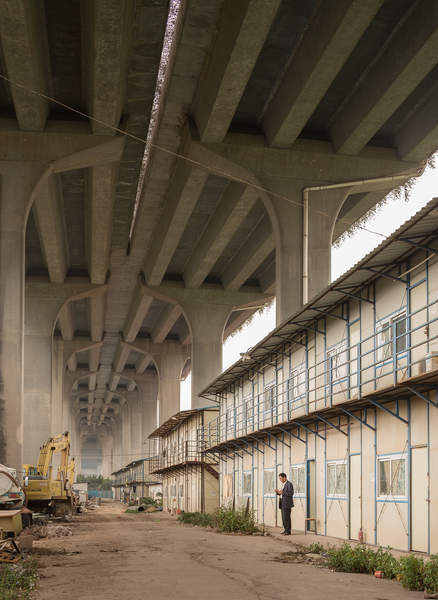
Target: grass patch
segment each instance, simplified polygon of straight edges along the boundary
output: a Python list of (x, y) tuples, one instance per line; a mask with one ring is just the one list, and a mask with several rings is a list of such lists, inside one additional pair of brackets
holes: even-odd
[(29, 600), (33, 591), (35, 590), (38, 576), (37, 571), (37, 562), (33, 559), (25, 559), (13, 565), (2, 565), (0, 568), (0, 596), (1, 600)]
[(212, 514), (196, 512), (184, 512), (179, 515), (178, 520), (183, 523), (205, 527), (211, 527), (223, 532), (232, 533), (253, 533), (258, 531), (255, 521), (254, 512), (244, 509), (227, 509), (221, 506)]

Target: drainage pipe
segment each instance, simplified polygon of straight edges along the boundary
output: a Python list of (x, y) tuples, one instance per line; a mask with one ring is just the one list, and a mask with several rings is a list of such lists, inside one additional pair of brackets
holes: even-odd
[[(383, 182), (394, 183), (402, 180), (406, 180), (416, 175), (418, 173), (389, 176), (349, 181), (345, 182), (318, 186), (313, 186), (305, 187), (302, 192), (303, 204), (303, 225), (302, 248), (302, 304), (305, 305), (309, 300), (308, 296), (309, 282), (309, 192), (321, 191), (351, 187), (358, 187), (370, 184)], [(417, 176), (421, 175), (424, 169)]]

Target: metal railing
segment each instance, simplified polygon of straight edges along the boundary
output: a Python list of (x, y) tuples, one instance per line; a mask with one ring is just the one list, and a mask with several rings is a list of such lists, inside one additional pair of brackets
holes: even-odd
[[(209, 447), (206, 441), (202, 440), (188, 440), (177, 443), (171, 444), (162, 443), (159, 453), (151, 462), (150, 471), (155, 472), (161, 470), (188, 463), (202, 463), (215, 464), (215, 460), (210, 456), (206, 456), (203, 452)], [(209, 443), (214, 439), (210, 436)]]
[[(224, 397), (220, 401), (220, 415), (203, 429), (207, 447), (213, 447), (218, 443), (244, 436), (259, 430), (288, 422), (316, 411), (360, 398), (389, 386), (395, 386), (409, 378), (438, 368), (438, 317), (430, 318), (432, 314), (438, 314), (438, 299), (410, 312), (403, 310), (397, 311), (397, 319), (387, 321), (380, 329), (355, 343), (350, 343), (348, 336), (342, 340), (338, 352), (333, 352), (333, 348), (327, 350), (314, 363), (307, 345), (303, 362), (292, 367), (288, 376), (249, 396), (234, 399), (234, 407)], [(260, 387), (256, 374), (253, 379), (253, 389)], [(262, 364), (258, 369), (258, 376), (264, 368)], [(325, 336), (323, 331), (314, 334)]]

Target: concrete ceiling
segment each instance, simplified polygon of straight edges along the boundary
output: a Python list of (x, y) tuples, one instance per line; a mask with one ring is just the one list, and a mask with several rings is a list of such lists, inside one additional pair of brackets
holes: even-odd
[[(203, 143), (222, 143), (230, 132), (264, 136), (267, 148), (291, 148), (297, 139), (329, 140), (336, 154), (356, 155), (366, 147), (383, 146), (394, 149), (399, 156), (418, 163), (438, 147), (438, 76), (437, 57), (438, 5), (432, 0), (309, 0), (305, 3), (298, 0), (195, 0), (181, 3), (181, 14), (170, 59), (153, 141), (176, 153), (184, 148), (187, 123)], [(252, 188), (191, 166), (175, 157), (152, 149), (132, 239), (129, 235), (145, 149), (143, 144), (126, 137), (119, 163), (69, 171), (53, 177), (29, 215), (26, 244), (26, 272), (28, 279), (42, 276), (57, 284), (80, 275), (96, 285), (107, 285), (106, 295), (70, 302), (58, 319), (55, 335), (95, 345), (89, 350), (76, 352), (69, 362), (69, 371), (88, 370), (81, 410), (86, 423), (99, 422), (100, 408), (108, 390), (126, 387), (124, 378), (114, 379), (116, 373), (149, 369), (144, 359), (122, 345), (140, 337), (160, 344), (169, 338), (190, 344), (189, 329), (179, 308), (160, 299), (144, 298), (138, 291), (139, 277), (154, 287), (168, 280), (192, 289), (208, 285), (237, 291), (249, 285), (267, 294), (275, 292), (275, 245), (271, 224), (258, 192)], [(169, 5), (168, 0), (47, 0), (30, 4), (24, 0), (0, 0), (2, 13), (0, 61), (9, 77), (31, 89), (38, 89), (73, 108), (146, 139), (156, 85)], [(113, 129), (23, 91), (2, 81), (0, 85), (0, 118), (13, 120), (22, 131), (61, 130), (68, 125), (117, 138)], [(374, 205), (384, 191), (351, 195), (342, 210), (335, 237)], [(226, 328), (227, 336), (254, 312), (250, 310), (233, 313)]]

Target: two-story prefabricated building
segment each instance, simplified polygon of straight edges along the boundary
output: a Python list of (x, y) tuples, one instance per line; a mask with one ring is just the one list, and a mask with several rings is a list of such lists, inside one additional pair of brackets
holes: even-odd
[(438, 199), (434, 199), (377, 248), (288, 319), (220, 376), (203, 392), (203, 396), (219, 403), (218, 442), (207, 451), (220, 461), (220, 499), (222, 504), (246, 505), (249, 499), (259, 521), (271, 526), (280, 525), (281, 519), (274, 492), (279, 472), (286, 471), (295, 488), (295, 506), (292, 512), (293, 529), (314, 530), (319, 534), (351, 539), (363, 537), (366, 542), (407, 550), (438, 553)]

